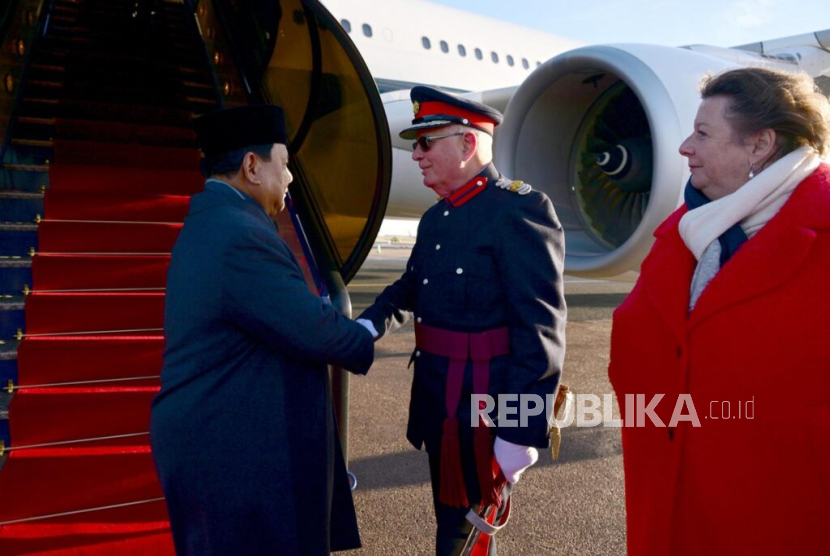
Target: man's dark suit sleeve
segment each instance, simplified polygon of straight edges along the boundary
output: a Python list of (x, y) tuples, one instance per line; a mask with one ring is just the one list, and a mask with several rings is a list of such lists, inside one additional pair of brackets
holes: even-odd
[(233, 238), (224, 260), (222, 293), (226, 298), (222, 304), (230, 320), (278, 352), (299, 360), (312, 363), (333, 363), (354, 372), (366, 374), (373, 360), (373, 343), (371, 335), (367, 330), (339, 313), (317, 296), (311, 293), (294, 258), (287, 247), (273, 232), (262, 227), (249, 229)]
[[(563, 288), (564, 234), (550, 202), (545, 196), (533, 194), (523, 198), (496, 223), (498, 232), (495, 247), (495, 258), (502, 288), (507, 299), (507, 313), (511, 350), (507, 385), (504, 394), (536, 394), (546, 401), (545, 396), (554, 393), (560, 377), (565, 351), (566, 309)], [(528, 417), (528, 427), (499, 427), (497, 435), (503, 439), (516, 444), (544, 448), (548, 446), (548, 423), (544, 410), (540, 415)]]

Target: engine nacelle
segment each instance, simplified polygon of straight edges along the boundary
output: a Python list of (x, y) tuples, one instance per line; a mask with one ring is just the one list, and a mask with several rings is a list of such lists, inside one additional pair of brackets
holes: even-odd
[(679, 155), (678, 146), (691, 131), (699, 100), (698, 84), (703, 75), (737, 65), (731, 62), (683, 49), (644, 45), (609, 45), (580, 48), (555, 57), (536, 69), (512, 96), (496, 139), (496, 164), (505, 175), (525, 180), (549, 196), (566, 231), (566, 271), (582, 276), (613, 277), (638, 268), (653, 243), (653, 230), (682, 202), (682, 190), (690, 174), (684, 158)]

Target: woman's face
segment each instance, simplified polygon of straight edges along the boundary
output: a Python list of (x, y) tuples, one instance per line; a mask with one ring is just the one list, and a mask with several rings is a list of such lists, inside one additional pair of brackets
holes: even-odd
[(703, 193), (711, 200), (715, 200), (734, 192), (748, 181), (753, 147), (751, 142), (743, 141), (724, 116), (731, 101), (728, 97), (714, 96), (706, 99), (701, 102), (694, 124), (694, 132), (680, 145), (679, 153), (688, 158), (692, 185)]

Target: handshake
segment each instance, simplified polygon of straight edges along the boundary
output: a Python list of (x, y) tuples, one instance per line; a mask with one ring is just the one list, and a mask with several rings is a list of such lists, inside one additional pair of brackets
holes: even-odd
[[(497, 437), (493, 449), (494, 456), (503, 474), (508, 482), (512, 484), (517, 483), (523, 472), (538, 461), (539, 454), (537, 448), (525, 446), (515, 444)], [(373, 339), (378, 339), (379, 335), (374, 325), (369, 319), (359, 318), (354, 321), (367, 329), (372, 335)]]

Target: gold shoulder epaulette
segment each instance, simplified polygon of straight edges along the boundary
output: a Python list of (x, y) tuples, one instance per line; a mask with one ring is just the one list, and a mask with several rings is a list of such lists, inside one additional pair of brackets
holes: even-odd
[(526, 195), (532, 191), (532, 186), (526, 183), (521, 180), (514, 180), (511, 182), (505, 179), (501, 179), (496, 182), (497, 186), (501, 188), (520, 195)]

